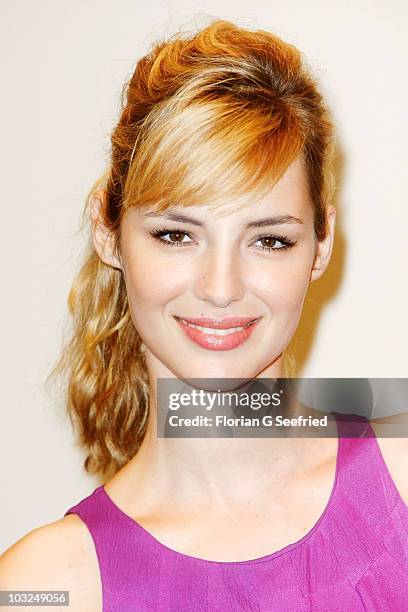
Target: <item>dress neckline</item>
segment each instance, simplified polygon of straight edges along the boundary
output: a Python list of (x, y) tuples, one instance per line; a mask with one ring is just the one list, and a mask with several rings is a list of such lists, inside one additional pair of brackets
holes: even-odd
[(338, 488), (339, 475), (342, 449), (342, 439), (338, 416), (336, 412), (332, 412), (336, 420), (337, 434), (337, 446), (336, 461), (334, 479), (329, 498), (319, 518), (307, 533), (299, 539), (269, 554), (256, 558), (239, 561), (222, 561), (205, 559), (177, 551), (173, 549), (161, 542), (138, 522), (120, 508), (113, 500), (104, 488), (104, 484), (99, 486), (94, 493), (99, 492), (115, 512), (119, 514), (133, 529), (135, 528), (144, 533), (145, 537), (161, 549), (169, 554), (197, 563), (216, 565), (224, 567), (239, 565), (243, 566), (256, 563), (262, 563), (270, 561), (282, 555), (295, 550), (317, 533), (333, 504)]

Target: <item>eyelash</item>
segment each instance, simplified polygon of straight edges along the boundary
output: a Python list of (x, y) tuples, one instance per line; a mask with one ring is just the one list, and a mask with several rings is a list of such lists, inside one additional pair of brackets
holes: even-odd
[[(163, 236), (167, 234), (179, 234), (191, 237), (188, 233), (179, 229), (169, 229), (164, 227), (150, 232), (153, 238), (166, 245), (172, 247), (182, 247), (190, 243), (172, 242), (167, 240), (163, 240)], [(280, 242), (284, 245), (278, 248), (268, 247), (261, 247), (261, 250), (273, 252), (279, 252), (288, 250), (296, 244), (296, 242), (291, 240), (285, 235), (266, 234), (256, 238), (255, 242), (268, 238)]]

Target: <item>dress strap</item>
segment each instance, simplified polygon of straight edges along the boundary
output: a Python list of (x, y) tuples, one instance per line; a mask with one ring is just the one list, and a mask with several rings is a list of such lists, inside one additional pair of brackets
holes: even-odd
[[(102, 588), (103, 612), (108, 612), (156, 609), (156, 598), (159, 591), (160, 569), (160, 548), (154, 545), (154, 540), (146, 535), (129, 516), (118, 510), (107, 495), (102, 484), (85, 498), (67, 510), (65, 515), (72, 513), (77, 514), (86, 526), (92, 537), (98, 561)], [(131, 587), (136, 584), (140, 584), (137, 589)]]
[(339, 485), (343, 499), (358, 507), (369, 525), (375, 532), (379, 531), (386, 521), (398, 502), (403, 501), (400, 494), (384, 460), (376, 435), (370, 423), (366, 417), (355, 414), (346, 414), (334, 412), (337, 423), (339, 439), (339, 463), (338, 472)]
[(336, 419), (339, 437), (344, 438), (359, 438), (376, 436), (367, 418), (361, 415), (355, 414), (340, 413), (333, 411), (332, 413)]

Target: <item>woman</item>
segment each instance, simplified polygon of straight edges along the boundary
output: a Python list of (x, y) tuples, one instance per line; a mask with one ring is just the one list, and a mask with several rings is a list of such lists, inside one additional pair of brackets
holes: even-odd
[[(298, 50), (268, 32), (245, 30), (225, 21), (216, 21), (190, 38), (178, 36), (157, 45), (137, 63), (118, 124), (112, 134), (111, 168), (92, 190), (87, 203), (93, 232), (90, 251), (68, 298), (76, 328), (59, 367), (70, 371), (68, 407), (87, 453), (86, 469), (103, 474), (107, 480), (61, 519), (30, 532), (6, 552), (1, 562), (1, 589), (69, 589), (71, 610), (127, 611), (132, 610), (344, 610), (406, 610), (408, 606), (408, 483), (399, 465), (408, 462), (405, 440), (383, 439), (381, 450), (369, 422), (357, 418), (358, 434), (347, 439), (341, 415), (331, 419), (326, 437), (287, 436), (262, 438), (173, 438), (157, 436), (157, 384), (159, 379), (277, 379), (289, 373), (286, 349), (298, 325), (308, 285), (324, 273), (332, 252), (335, 222), (332, 194), (333, 127), (328, 110)], [(295, 403), (294, 412), (305, 414), (305, 407)]]

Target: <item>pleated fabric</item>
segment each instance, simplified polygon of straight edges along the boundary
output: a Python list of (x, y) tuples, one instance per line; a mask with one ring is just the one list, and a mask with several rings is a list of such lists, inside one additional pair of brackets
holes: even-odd
[(332, 413), (336, 418), (339, 438), (335, 482), (326, 507), (316, 524), (303, 538), (269, 555), (247, 561), (229, 562), (210, 561), (183, 554), (164, 545), (115, 504), (102, 485), (64, 514), (75, 513), (82, 519), (92, 536), (99, 564), (102, 588), (103, 612), (241, 612), (306, 612), (317, 611), (338, 612), (367, 610), (378, 612), (408, 612), (408, 508), (398, 491), (385, 463), (373, 429), (364, 417)]

